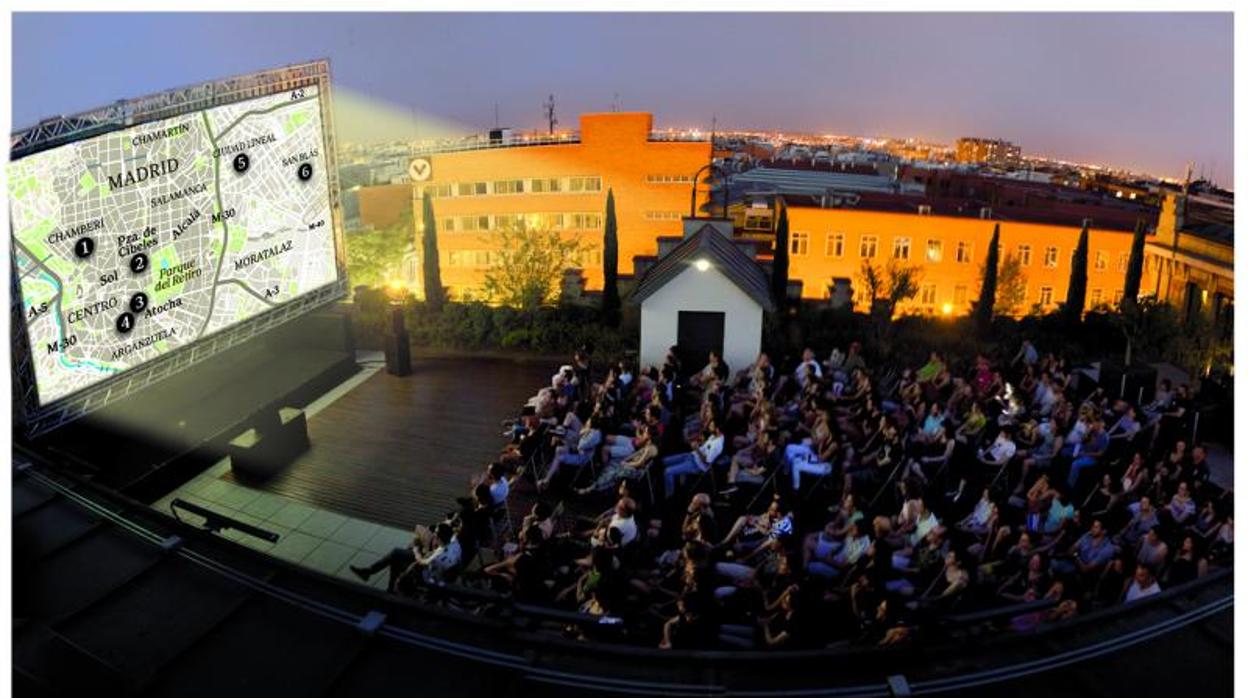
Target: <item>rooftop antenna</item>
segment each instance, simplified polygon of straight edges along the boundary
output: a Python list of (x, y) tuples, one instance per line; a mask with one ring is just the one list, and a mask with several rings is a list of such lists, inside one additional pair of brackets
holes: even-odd
[(548, 134), (553, 135), (555, 127), (558, 123), (555, 113), (555, 98), (553, 94), (550, 94), (547, 101), (543, 105), (543, 114), (548, 123)]
[(611, 110), (613, 112), (620, 112), (620, 106), (619, 95), (618, 91), (613, 93), (613, 98)]
[(497, 102), (494, 102), (494, 127), (495, 129), (499, 128), (499, 106)]

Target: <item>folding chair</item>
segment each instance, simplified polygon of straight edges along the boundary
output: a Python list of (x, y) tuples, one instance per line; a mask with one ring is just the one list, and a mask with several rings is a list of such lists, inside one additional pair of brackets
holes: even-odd
[(773, 496), (777, 493), (778, 489), (776, 482), (776, 477), (783, 467), (777, 466), (772, 468), (771, 472), (761, 485), (756, 493), (744, 510), (749, 512), (762, 494), (770, 485), (772, 489)]
[(700, 473), (698, 477), (694, 482), (691, 490), (696, 493), (701, 488), (703, 481), (709, 478), (710, 484), (710, 492), (712, 499), (718, 497), (718, 490), (715, 475), (715, 465), (713, 464), (709, 467)]
[(808, 501), (823, 487), (823, 483), (832, 475), (835, 473), (836, 469), (834, 463), (828, 472), (822, 474), (818, 477), (805, 495), (800, 499), (804, 503)]
[(901, 469), (908, 461), (904, 456), (897, 458), (897, 463), (893, 468), (891, 472), (882, 485), (877, 491), (868, 504), (866, 509), (871, 510), (875, 505), (877, 501), (888, 488), (892, 485)]

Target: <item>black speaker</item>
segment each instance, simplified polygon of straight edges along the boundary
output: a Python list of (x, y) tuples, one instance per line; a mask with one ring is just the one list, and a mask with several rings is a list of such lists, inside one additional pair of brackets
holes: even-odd
[(404, 333), (398, 335), (392, 334), (386, 334), (384, 341), (384, 351), (387, 369), (388, 373), (398, 376), (409, 376), (411, 372), (410, 339), (405, 331)]
[(395, 305), (391, 306), (389, 327), (384, 338), (384, 348), (387, 370), (391, 375), (404, 376), (411, 374), (410, 339), (405, 326), (405, 318), (402, 306)]

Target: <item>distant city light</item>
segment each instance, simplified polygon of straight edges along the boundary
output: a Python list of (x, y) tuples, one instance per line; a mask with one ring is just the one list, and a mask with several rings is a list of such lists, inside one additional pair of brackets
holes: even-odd
[(711, 265), (709, 261), (705, 259), (698, 259), (695, 263), (695, 267), (700, 271), (704, 272), (710, 269)]

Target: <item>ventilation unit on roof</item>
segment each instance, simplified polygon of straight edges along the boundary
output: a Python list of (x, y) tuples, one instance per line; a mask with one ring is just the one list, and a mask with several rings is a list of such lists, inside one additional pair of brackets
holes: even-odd
[(918, 215), (931, 215), (931, 206), (927, 204), (920, 204), (918, 207)]
[(981, 207), (980, 212), (980, 219), (988, 219), (992, 218), (992, 209), (989, 207)]
[(1082, 222), (1082, 226), (1088, 228), (1092, 227), (1092, 223), (1093, 219), (1091, 218), (1083, 218)]

